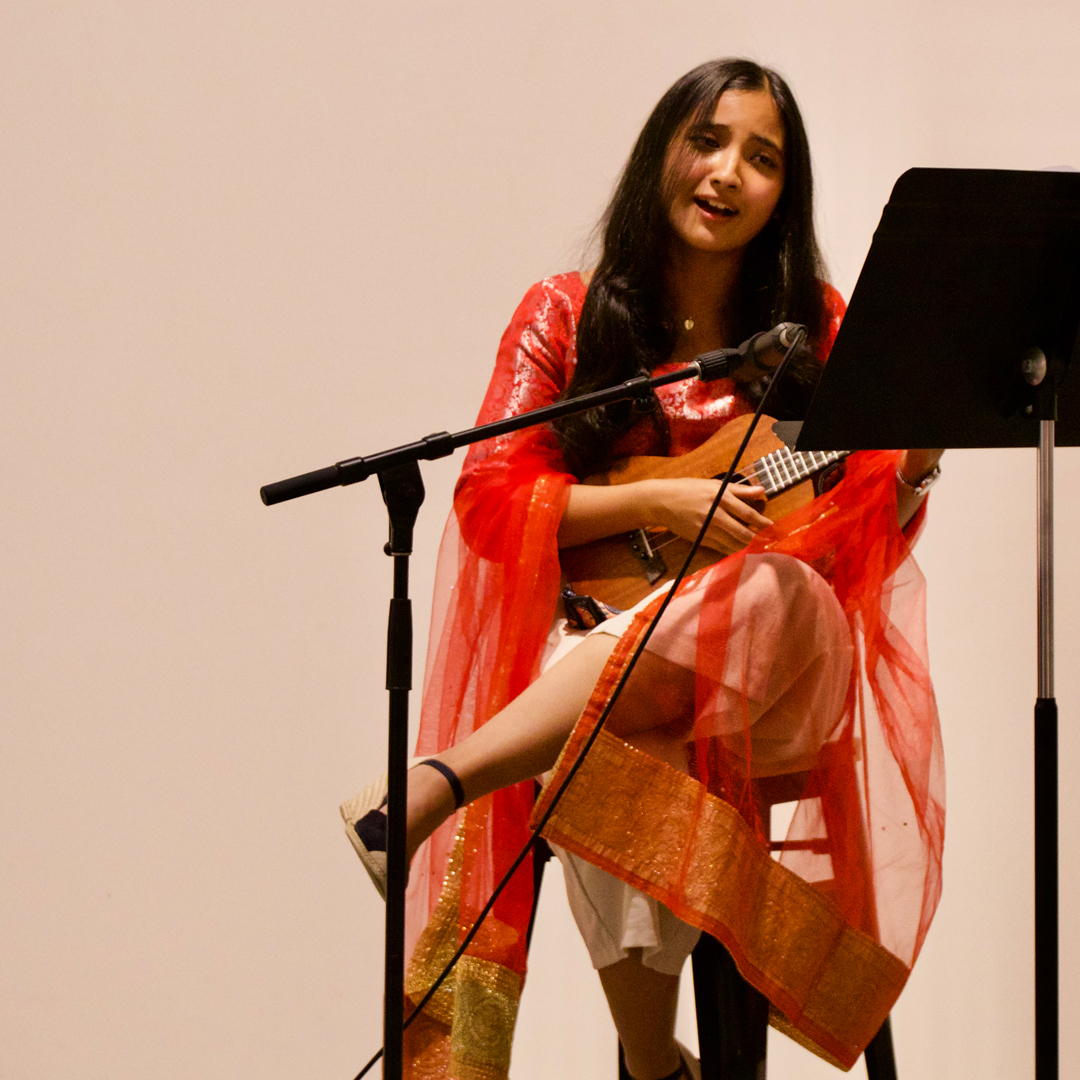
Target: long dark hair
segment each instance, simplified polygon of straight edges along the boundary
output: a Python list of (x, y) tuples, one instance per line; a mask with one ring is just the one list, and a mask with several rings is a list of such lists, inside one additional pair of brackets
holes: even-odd
[[(681, 78), (664, 94), (643, 127), (601, 223), (603, 242), (602, 255), (587, 291), (577, 333), (577, 367), (564, 396), (571, 396), (606, 387), (652, 370), (672, 354), (676, 337), (665, 307), (663, 275), (656, 270), (665, 265), (672, 232), (668, 219), (665, 166), (669, 145), (683, 126), (707, 119), (725, 90), (768, 90), (777, 106), (784, 128), (785, 182), (775, 214), (747, 248), (741, 272), (736, 330), (739, 340), (786, 319), (807, 325), (812, 342), (820, 334), (824, 317), (821, 288), (822, 264), (813, 227), (812, 177), (808, 142), (802, 118), (788, 85), (777, 73), (745, 59), (724, 59), (704, 63)], [(649, 406), (611, 407), (565, 418), (554, 425), (569, 468), (580, 477), (608, 464), (616, 439), (647, 414), (652, 416), (665, 445), (668, 427), (655, 397)], [(820, 373), (820, 363), (807, 353), (782, 381), (770, 403), (770, 412), (783, 418), (801, 416)], [(764, 392), (760, 385), (742, 388), (752, 398)]]

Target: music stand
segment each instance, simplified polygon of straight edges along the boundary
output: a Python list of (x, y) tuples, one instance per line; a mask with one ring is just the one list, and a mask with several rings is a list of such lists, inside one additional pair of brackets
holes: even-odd
[(799, 450), (1038, 446), (1038, 692), (1035, 708), (1035, 1019), (1037, 1080), (1058, 1078), (1058, 905), (1057, 708), (1054, 696), (1052, 490), (1053, 446), (1080, 444), (1080, 386), (1065, 377), (1080, 340), (1080, 173), (912, 168), (898, 179), (886, 206), (824, 374), (796, 444)]

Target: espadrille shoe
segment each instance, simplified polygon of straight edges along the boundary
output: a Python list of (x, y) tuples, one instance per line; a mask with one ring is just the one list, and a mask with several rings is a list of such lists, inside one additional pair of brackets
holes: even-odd
[[(387, 838), (388, 820), (386, 811), (388, 779), (385, 774), (355, 797), (339, 806), (345, 825), (347, 835), (382, 898), (386, 900), (387, 862)], [(408, 769), (421, 765), (428, 765), (443, 775), (451, 790), (457, 811), (464, 803), (464, 793), (458, 777), (450, 767), (435, 759), (414, 758), (409, 762)]]
[(346, 833), (381, 897), (386, 900), (387, 861), (387, 816), (385, 808), (387, 801), (388, 779), (385, 774), (352, 799), (340, 805), (340, 812), (345, 823)]

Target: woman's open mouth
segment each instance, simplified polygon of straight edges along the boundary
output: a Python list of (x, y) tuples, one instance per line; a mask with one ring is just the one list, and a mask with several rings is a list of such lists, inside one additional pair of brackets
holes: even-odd
[(694, 202), (707, 216), (719, 220), (732, 217), (736, 215), (738, 211), (723, 204), (713, 202), (704, 198), (699, 197), (695, 197)]

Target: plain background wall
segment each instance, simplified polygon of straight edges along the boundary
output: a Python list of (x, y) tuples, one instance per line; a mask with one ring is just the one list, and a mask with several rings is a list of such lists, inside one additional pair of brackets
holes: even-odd
[[(911, 165), (1034, 168), (1080, 164), (1078, 14), (1071, 2), (650, 2), (441, 3), (9, 0), (0, 10), (3, 156), (0, 261), (3, 749), (0, 782), (0, 1071), (3, 1080), (302, 1079), (351, 1077), (379, 1043), (382, 908), (341, 832), (336, 805), (379, 771), (384, 753), (383, 633), (390, 576), (383, 509), (374, 482), (266, 510), (257, 499), (261, 483), (474, 420), (503, 326), (531, 281), (586, 262), (585, 243), (639, 127), (664, 88), (703, 58), (744, 53), (781, 69), (793, 84), (808, 121), (818, 174), (820, 231), (836, 284), (849, 296), (892, 182)], [(945, 898), (894, 1022), (904, 1080), (1032, 1076), (1031, 706), (1034, 696), (1034, 452), (950, 452), (918, 555), (930, 585), (929, 630), (950, 773)], [(513, 1070), (514, 1078), (614, 1076), (613, 1036), (580, 943), (566, 929), (556, 870), (547, 889)], [(1080, 458), (1058, 453), (1058, 695), (1062, 709), (1062, 1016), (1076, 1016), (1080, 739), (1075, 731), (1080, 633)], [(422, 650), (434, 555), (460, 459), (429, 464), (413, 575)], [(800, 1048), (775, 1040), (772, 1075), (805, 1078), (832, 1073)], [(1080, 1039), (1065, 1027), (1062, 1076), (1080, 1070)]]

